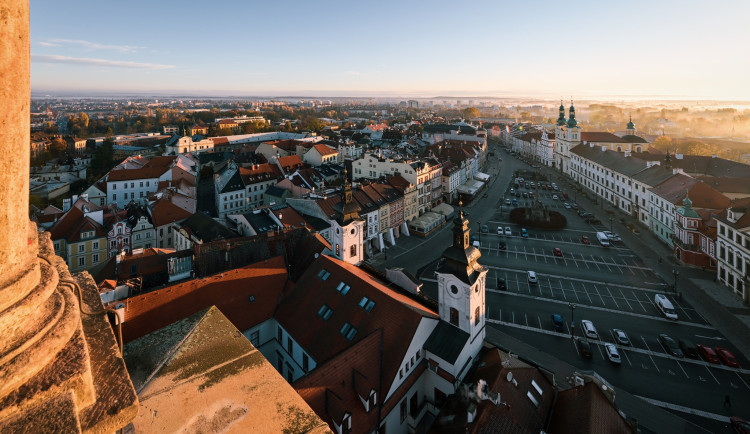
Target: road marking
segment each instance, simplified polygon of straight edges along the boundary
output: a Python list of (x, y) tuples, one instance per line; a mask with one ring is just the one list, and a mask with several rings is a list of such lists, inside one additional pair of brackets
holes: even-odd
[(621, 352), (625, 357), (627, 361), (631, 367), (633, 366), (631, 362), (628, 357), (624, 347), (620, 346)]
[(750, 387), (742, 378), (739, 374), (740, 373), (735, 373), (739, 379), (745, 386), (746, 388), (750, 389)]
[(512, 312), (512, 323), (516, 324), (515, 323), (515, 314), (513, 310)]
[(647, 355), (648, 355), (655, 367), (658, 373), (659, 372), (660, 374), (660, 371), (653, 358), (652, 355), (653, 352), (650, 349), (650, 348), (643, 337), (642, 335), (641, 338), (648, 351)]
[(565, 291), (562, 284), (562, 283), (563, 282), (558, 280), (559, 286), (560, 284), (560, 289), (564, 299), (567, 300), (567, 298), (565, 294)]
[(717, 384), (721, 384), (720, 383), (718, 380), (713, 374), (708, 367), (707, 365), (706, 368), (709, 373), (714, 379), (717, 383)]
[(696, 409), (653, 399), (641, 396), (633, 395), (653, 405), (668, 409), (698, 416), (714, 420), (725, 423), (730, 423), (729, 417)]
[(717, 340), (723, 340), (724, 338), (716, 336), (709, 336), (697, 335), (696, 333), (695, 337), (699, 338)]
[(616, 301), (614, 296), (612, 294), (608, 287), (608, 286), (605, 285), (605, 287), (607, 290), (607, 291), (618, 309), (619, 309), (619, 305)]
[(595, 290), (599, 296), (601, 301), (602, 301), (602, 305), (606, 306), (606, 304), (598, 289), (597, 285), (593, 285), (593, 286)]
[(524, 312), (524, 317), (526, 325), (529, 326), (527, 314), (525, 313)]
[(678, 365), (681, 369), (686, 377), (687, 378), (689, 379), (690, 378), (688, 374), (686, 372), (682, 366), (679, 361), (676, 361)]
[[(621, 288), (617, 288), (621, 293), (622, 297), (628, 305), (631, 311), (633, 310), (633, 308), (630, 304), (628, 300), (623, 293)], [(608, 287), (610, 286), (608, 285), (607, 285)]]

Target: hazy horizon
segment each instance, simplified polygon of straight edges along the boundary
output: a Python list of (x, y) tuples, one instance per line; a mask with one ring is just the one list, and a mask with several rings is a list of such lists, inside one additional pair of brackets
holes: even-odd
[(585, 0), (573, 4), (545, 1), (529, 4), (474, 2), (458, 6), (450, 2), (382, 2), (375, 5), (334, 1), (323, 4), (294, 1), (278, 4), (270, 2), (256, 4), (232, 0), (213, 5), (193, 1), (109, 3), (80, 0), (63, 3), (43, 0), (31, 2), (31, 37), (32, 89), (34, 93), (186, 95), (223, 96), (231, 95), (329, 97), (428, 97), (445, 96), (527, 97), (575, 99), (657, 99), (750, 101), (746, 77), (750, 64), (745, 45), (750, 37), (744, 18), (750, 14), (750, 2), (720, 2), (711, 4), (690, 0), (674, 6), (662, 2), (638, 1), (614, 5)]

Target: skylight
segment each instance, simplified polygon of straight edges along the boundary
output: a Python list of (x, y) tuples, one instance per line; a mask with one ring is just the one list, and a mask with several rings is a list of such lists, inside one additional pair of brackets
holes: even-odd
[(346, 295), (349, 291), (351, 287), (347, 284), (345, 282), (341, 281), (337, 287), (336, 290), (342, 294), (342, 295)]
[(322, 280), (324, 281), (328, 279), (329, 278), (331, 273), (327, 270), (324, 268), (318, 273), (318, 277)]
[(357, 333), (357, 329), (353, 327), (350, 323), (346, 322), (343, 326), (340, 331), (341, 335), (345, 337), (346, 337), (347, 340), (351, 341)]
[(332, 314), (333, 310), (328, 306), (325, 304), (318, 310), (318, 315), (324, 319), (324, 320), (328, 320)]
[(366, 297), (363, 297), (359, 303), (359, 306), (364, 309), (367, 313), (371, 312), (375, 304), (375, 302)]

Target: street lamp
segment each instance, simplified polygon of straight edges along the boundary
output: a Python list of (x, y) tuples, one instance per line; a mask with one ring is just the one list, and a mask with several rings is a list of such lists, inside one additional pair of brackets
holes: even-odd
[(609, 217), (610, 223), (610, 232), (614, 233), (613, 232), (613, 223), (614, 217)]
[(478, 227), (478, 240), (481, 246), (481, 221), (477, 221)]
[(571, 337), (573, 337), (574, 331), (574, 311), (576, 307), (576, 305), (572, 303), (569, 303), (569, 306), (571, 310)]
[(677, 292), (676, 290), (677, 278), (679, 274), (679, 270), (675, 269), (673, 269), (672, 272), (674, 279), (673, 291), (676, 297)]

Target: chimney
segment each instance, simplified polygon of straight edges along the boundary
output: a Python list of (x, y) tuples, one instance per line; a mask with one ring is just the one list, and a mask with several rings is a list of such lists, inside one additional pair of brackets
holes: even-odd
[(71, 207), (71, 199), (69, 198), (65, 198), (67, 199), (63, 199), (62, 210), (63, 212), (67, 212)]
[(601, 147), (601, 151), (604, 152), (606, 152), (607, 148), (606, 145), (602, 145)]
[(72, 204), (75, 204), (77, 201), (79, 197), (78, 195), (73, 195), (72, 198)]

